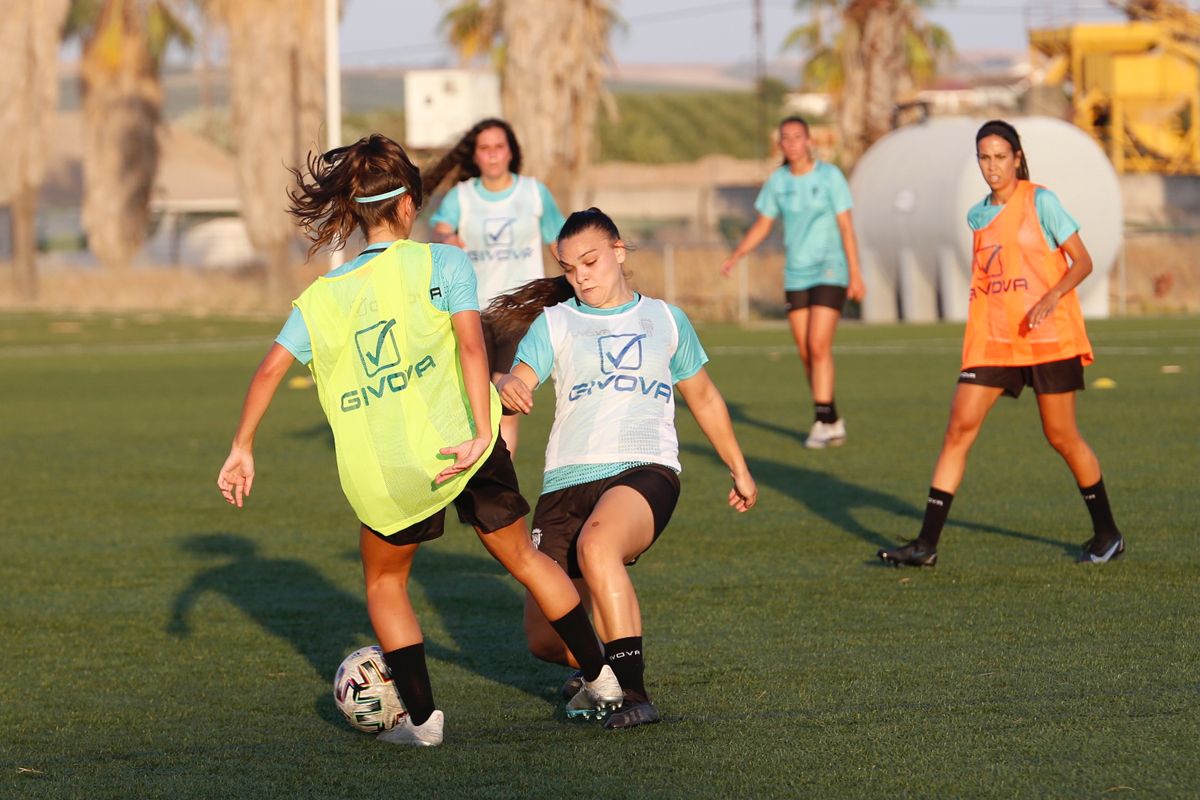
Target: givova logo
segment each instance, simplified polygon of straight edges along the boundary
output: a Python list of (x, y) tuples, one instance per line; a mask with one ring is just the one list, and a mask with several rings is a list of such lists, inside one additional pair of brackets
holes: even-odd
[(348, 412), (370, 405), (372, 398), (381, 399), (387, 394), (402, 392), (414, 380), (421, 378), (437, 365), (434, 359), (429, 353), (405, 368), (400, 368), (401, 358), (394, 334), (395, 319), (380, 321), (355, 333), (356, 348), (366, 376), (371, 382), (343, 393), (340, 399), (341, 412)]
[(399, 365), (400, 357), (393, 330), (396, 324), (395, 319), (380, 321), (355, 333), (355, 340), (357, 349), (366, 377), (372, 377), (384, 370)]
[(670, 385), (657, 380), (646, 381), (644, 377), (632, 374), (640, 371), (643, 364), (643, 342), (648, 334), (614, 334), (598, 336), (597, 343), (600, 359), (600, 370), (603, 378), (572, 386), (568, 396), (568, 401), (575, 401), (599, 391), (610, 390), (616, 392), (639, 392), (645, 396), (668, 402), (672, 399), (672, 389)]
[(1005, 293), (1018, 290), (1029, 290), (1027, 279), (1021, 277), (1004, 279), (1004, 260), (1002, 256), (1003, 245), (998, 244), (983, 248), (975, 253), (974, 260), (974, 271), (983, 276), (983, 280), (972, 284), (969, 294), (969, 300), (973, 300), (978, 294), (988, 295)]
[(533, 247), (514, 247), (516, 239), (514, 229), (517, 221), (515, 217), (496, 217), (483, 219), (483, 250), (467, 250), (468, 257), (475, 262), (511, 261), (531, 258), (534, 252)]

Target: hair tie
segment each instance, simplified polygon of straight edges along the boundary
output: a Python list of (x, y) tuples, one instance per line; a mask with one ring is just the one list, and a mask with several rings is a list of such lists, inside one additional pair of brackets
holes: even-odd
[(403, 186), (390, 191), (370, 196), (354, 197), (354, 201), (361, 204), (374, 202), (391, 198), (402, 194), (407, 191), (407, 187)]

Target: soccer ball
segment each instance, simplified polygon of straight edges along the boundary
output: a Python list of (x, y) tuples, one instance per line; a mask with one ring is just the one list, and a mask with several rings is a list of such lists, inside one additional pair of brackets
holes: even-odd
[(376, 733), (391, 729), (403, 719), (407, 713), (397, 693), (380, 647), (373, 645), (355, 651), (347, 656), (338, 668), (333, 686), (333, 693), (336, 705), (349, 724), (358, 730), (369, 733)]

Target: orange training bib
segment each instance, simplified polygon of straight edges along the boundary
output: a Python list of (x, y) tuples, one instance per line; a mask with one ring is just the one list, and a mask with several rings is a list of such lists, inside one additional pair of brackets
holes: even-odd
[(1045, 240), (1035, 206), (1036, 186), (1023, 179), (1002, 210), (990, 224), (974, 232), (973, 258), (967, 323), (962, 358), (962, 368), (985, 366), (1031, 366), (1080, 356), (1085, 366), (1094, 360), (1087, 337), (1077, 293), (1073, 290), (1060, 299), (1053, 314), (1031, 331), (1025, 323), (1026, 314), (1062, 277), (1069, 268), (1062, 249), (1052, 250)]

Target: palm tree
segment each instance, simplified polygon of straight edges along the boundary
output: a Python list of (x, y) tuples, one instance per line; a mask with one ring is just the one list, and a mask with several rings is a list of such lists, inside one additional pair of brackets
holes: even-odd
[(324, 115), (324, 33), (323, 0), (208, 0), (209, 9), (228, 31), (233, 136), (243, 217), (253, 244), (267, 256), (267, 297), (272, 300), (290, 297), (293, 287), (291, 269), (295, 227), (286, 212), (286, 190), (293, 178), (285, 166), (303, 166), (307, 152), (321, 149), (320, 133)]
[(808, 87), (832, 92), (838, 99), (838, 123), (841, 136), (841, 156), (847, 166), (855, 162), (868, 146), (890, 130), (896, 102), (935, 76), (939, 61), (954, 51), (949, 34), (941, 27), (923, 20), (919, 8), (931, 5), (933, 0), (797, 0), (797, 7), (810, 9), (810, 22), (793, 30), (783, 46), (802, 48), (809, 54), (803, 69), (804, 81)]
[(143, 243), (148, 232), (151, 196), (158, 167), (159, 149), (158, 137), (163, 96), (160, 79), (161, 60), (172, 38), (190, 45), (191, 33), (167, 0), (74, 0), (68, 20), (67, 35), (79, 35), (84, 41), (81, 69), (83, 88), (84, 139), (83, 146), (84, 178), (83, 223), (91, 250), (108, 269), (124, 270)]
[(38, 191), (44, 177), (46, 144), (50, 137), (50, 126), (57, 103), (58, 85), (57, 61), (63, 23), (66, 15), (68, 0), (20, 0), (8, 6), (0, 17), (0, 140), (4, 141), (12, 159), (8, 167), (0, 171), (0, 202), (10, 202), (14, 262), (14, 285), (18, 296), (31, 301), (36, 295), (36, 212)]
[(570, 187), (591, 162), (597, 106), (606, 97), (603, 87), (603, 65), (609, 57), (608, 38), (618, 19), (611, 0), (558, 0), (548, 3), (543, 0), (467, 0), (454, 5), (442, 23), (464, 56), (485, 51), (500, 52), (504, 114), (520, 136), (525, 170), (539, 178), (559, 193)]

